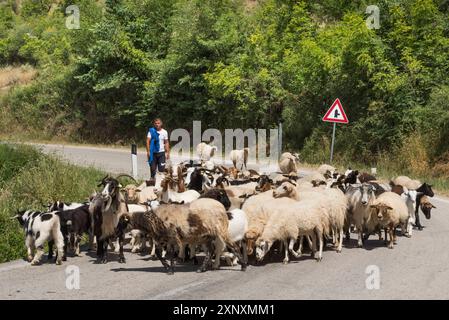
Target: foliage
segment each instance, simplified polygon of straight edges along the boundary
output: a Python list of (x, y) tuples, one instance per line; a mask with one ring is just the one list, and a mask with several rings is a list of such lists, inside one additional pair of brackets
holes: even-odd
[(212, 127), (222, 129), (232, 127), (272, 128), (284, 119), (286, 149), (302, 149), (303, 158), (318, 162), (327, 161), (331, 125), (322, 122), (321, 117), (336, 97), (340, 98), (350, 119), (350, 125), (339, 125), (337, 132), (336, 159), (372, 164), (382, 154), (393, 156), (413, 141), (421, 141), (426, 163), (431, 167), (449, 148), (446, 137), (449, 132), (447, 111), (449, 59), (449, 24), (447, 0), (378, 0), (380, 11), (380, 29), (368, 29), (366, 23), (368, 1), (330, 0), (263, 0), (251, 8), (242, 0), (141, 0), (77, 1), (80, 8), (81, 30), (65, 29), (65, 8), (71, 1), (24, 0), (20, 10), (14, 9), (13, 0), (0, 5), (0, 64), (28, 63), (37, 67), (40, 76), (31, 86), (13, 89), (3, 101), (0, 107), (11, 112), (16, 124), (24, 123), (20, 129), (49, 136), (65, 134), (69, 139), (93, 142), (140, 141), (152, 117), (161, 116), (169, 129), (180, 127), (191, 128), (191, 120), (202, 120), (203, 128)]
[(57, 200), (62, 200), (70, 202), (85, 201), (95, 188), (99, 180), (105, 175), (101, 172), (91, 168), (81, 168), (61, 161), (53, 156), (45, 156), (31, 147), (25, 146), (17, 146), (2, 144), (0, 148), (0, 193), (0, 263), (25, 256), (24, 236), (17, 221), (9, 219), (20, 209), (32, 209), (39, 210), (46, 209), (41, 205)]

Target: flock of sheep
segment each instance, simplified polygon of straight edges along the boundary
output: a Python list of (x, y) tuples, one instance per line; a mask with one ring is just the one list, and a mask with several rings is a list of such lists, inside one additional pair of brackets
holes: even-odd
[(357, 233), (357, 246), (362, 247), (370, 235), (375, 234), (391, 248), (396, 242), (396, 229), (400, 227), (402, 236), (411, 237), (413, 228), (422, 228), (419, 219), (419, 208), (428, 220), (434, 207), (429, 200), (434, 194), (430, 185), (402, 176), (398, 177), (387, 183), (378, 180), (372, 175), (349, 169), (343, 174), (330, 165), (323, 165), (307, 176), (301, 178), (297, 175), (299, 159), (297, 154), (283, 153), (279, 161), (279, 173), (264, 174), (246, 168), (248, 149), (234, 150), (229, 154), (234, 166), (215, 165), (213, 158), (216, 148), (202, 142), (197, 148), (199, 160), (170, 166), (154, 181), (147, 181), (138, 186), (134, 184), (122, 186), (118, 179), (128, 175), (106, 176), (99, 184), (100, 190), (91, 195), (88, 202), (80, 203), (55, 202), (44, 212), (29, 210), (19, 212), (14, 216), (24, 228), (29, 261), (34, 265), (39, 264), (44, 253), (44, 244), (48, 241), (50, 259), (53, 255), (53, 246), (57, 246), (56, 263), (60, 265), (70, 251), (76, 255), (80, 255), (80, 244), (83, 234), (89, 234), (89, 249), (93, 249), (96, 243), (98, 263), (107, 263), (109, 246), (119, 254), (119, 262), (126, 262), (123, 247), (127, 233), (131, 236), (131, 253), (148, 252), (160, 260), (169, 274), (173, 274), (175, 262), (191, 260), (198, 265), (197, 254), (203, 250), (204, 258), (198, 272), (205, 272), (208, 268), (219, 269), (222, 258), (230, 265), (240, 264), (244, 271), (249, 261), (261, 262), (270, 251), (278, 250), (283, 256), (283, 262), (288, 263), (290, 255), (297, 258), (307, 251), (319, 262), (322, 258), (323, 248), (330, 246), (338, 252), (342, 251), (344, 240), (349, 245), (350, 233)]

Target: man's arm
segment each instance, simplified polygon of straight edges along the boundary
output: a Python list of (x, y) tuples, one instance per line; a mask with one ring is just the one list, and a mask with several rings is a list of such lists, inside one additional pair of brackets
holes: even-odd
[(164, 141), (164, 145), (166, 157), (167, 161), (170, 157), (170, 151), (169, 140), (167, 139), (165, 140)]
[(150, 145), (151, 137), (147, 137), (146, 144), (147, 156), (148, 161), (150, 157)]

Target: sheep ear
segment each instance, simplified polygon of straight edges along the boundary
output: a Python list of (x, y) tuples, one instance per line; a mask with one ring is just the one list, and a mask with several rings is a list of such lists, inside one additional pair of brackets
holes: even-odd
[(389, 206), (387, 206), (385, 207), (389, 210), (393, 210), (393, 208)]
[(432, 204), (431, 203), (431, 207), (436, 209), (436, 207)]

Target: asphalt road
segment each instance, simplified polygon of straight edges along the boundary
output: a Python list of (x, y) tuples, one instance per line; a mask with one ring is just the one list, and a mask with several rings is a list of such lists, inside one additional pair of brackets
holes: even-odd
[[(281, 264), (282, 258), (276, 258), (260, 266), (249, 266), (246, 272), (239, 271), (239, 267), (222, 266), (221, 270), (198, 274), (195, 267), (189, 264), (177, 265), (175, 275), (169, 276), (164, 273), (160, 262), (138, 254), (132, 254), (126, 245), (127, 264), (118, 264), (116, 254), (110, 253), (111, 261), (106, 264), (95, 264), (95, 253), (83, 251), (81, 257), (71, 258), (61, 266), (44, 262), (41, 266), (30, 266), (26, 261), (15, 261), (0, 265), (0, 299), (211, 299), (435, 299), (449, 299), (449, 251), (447, 247), (449, 240), (449, 200), (437, 197), (431, 200), (437, 208), (433, 210), (431, 220), (423, 220), (424, 230), (414, 231), (412, 239), (398, 237), (398, 243), (393, 250), (387, 248), (372, 235), (365, 249), (356, 248), (355, 234), (339, 255), (329, 247), (324, 253), (322, 261), (318, 263), (306, 255), (300, 259), (294, 259), (287, 265)], [(46, 151), (56, 151), (74, 163), (86, 165), (94, 165), (113, 172), (130, 172), (130, 154), (126, 151), (80, 147), (45, 146)], [(80, 274), (80, 289), (70, 289), (66, 287), (68, 265), (78, 267)], [(145, 169), (144, 155), (139, 154), (139, 167)], [(379, 280), (378, 288), (369, 280), (377, 276)]]

